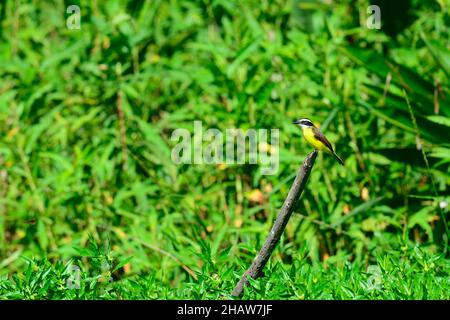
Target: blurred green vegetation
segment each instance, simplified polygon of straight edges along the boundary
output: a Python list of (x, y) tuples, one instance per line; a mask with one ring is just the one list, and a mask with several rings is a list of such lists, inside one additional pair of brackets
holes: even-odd
[[(237, 1), (233, 0), (165, 1), (0, 1), (0, 298), (109, 299), (149, 298), (196, 299), (229, 297), (232, 288), (257, 253), (289, 189), (299, 165), (310, 150), (291, 121), (306, 116), (319, 124), (346, 162), (343, 168), (327, 155), (318, 158), (305, 191), (262, 278), (252, 282), (244, 298), (275, 299), (450, 299), (449, 230), (450, 138), (450, 1), (405, 1), (395, 6), (385, 1), (375, 1), (381, 8), (382, 30), (366, 28), (368, 1)], [(192, 131), (194, 119), (211, 128), (280, 128), (280, 169), (275, 175), (263, 176), (258, 165), (175, 165), (171, 159), (171, 133), (179, 127)], [(68, 30), (66, 8), (74, 3), (81, 7), (81, 30)], [(80, 268), (80, 288), (69, 288), (72, 266)]]

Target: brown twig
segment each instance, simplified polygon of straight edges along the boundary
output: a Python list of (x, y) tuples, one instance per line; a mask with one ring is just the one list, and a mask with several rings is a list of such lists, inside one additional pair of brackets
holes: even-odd
[(294, 209), (296, 203), (301, 194), (304, 189), (318, 153), (316, 150), (308, 155), (304, 161), (294, 181), (294, 182), (273, 226), (270, 233), (263, 246), (250, 267), (244, 274), (232, 292), (232, 296), (238, 297), (242, 294), (245, 286), (248, 282), (248, 277), (255, 279), (262, 275), (262, 271), (275, 248), (283, 232)]

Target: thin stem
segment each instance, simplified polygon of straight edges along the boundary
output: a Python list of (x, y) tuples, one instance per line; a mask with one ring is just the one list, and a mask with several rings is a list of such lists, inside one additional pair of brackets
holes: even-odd
[(437, 209), (441, 215), (442, 219), (445, 229), (447, 240), (450, 238), (450, 233), (446, 219), (446, 218), (439, 204), (441, 198), (437, 191), (436, 185), (433, 178), (427, 156), (425, 152), (418, 125), (408, 98), (407, 92), (403, 88), (403, 92), (414, 127), (416, 135), (416, 139), (419, 143), (420, 150), (422, 154), (427, 169), (427, 173), (431, 181), (431, 185), (434, 193), (438, 201)]

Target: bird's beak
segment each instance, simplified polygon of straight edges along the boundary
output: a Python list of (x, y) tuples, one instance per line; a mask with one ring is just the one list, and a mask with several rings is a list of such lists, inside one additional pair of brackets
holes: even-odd
[(291, 122), (294, 124), (298, 124), (301, 122), (298, 120)]

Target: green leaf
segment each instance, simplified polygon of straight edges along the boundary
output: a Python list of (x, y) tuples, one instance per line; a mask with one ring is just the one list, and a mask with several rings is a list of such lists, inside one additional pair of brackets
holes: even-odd
[(447, 76), (450, 81), (450, 54), (448, 49), (435, 39), (429, 40), (428, 40), (426, 36), (422, 31), (421, 33), (421, 37), (424, 42), (439, 65), (440, 65)]
[[(371, 112), (390, 123), (404, 130), (413, 134), (416, 133), (409, 113), (407, 109), (401, 110), (387, 106), (385, 107), (375, 107), (361, 100), (360, 104), (371, 111)], [(439, 144), (449, 142), (448, 135), (448, 129), (446, 126), (433, 122), (422, 116), (415, 115), (419, 131), (422, 138), (428, 141)]]
[(428, 116), (426, 117), (429, 121), (442, 125), (449, 127), (450, 127), (450, 118), (436, 115), (431, 115), (433, 116)]
[(128, 257), (124, 259), (117, 265), (115, 267), (112, 272), (114, 272), (118, 270), (128, 263), (133, 257), (134, 256), (129, 256), (131, 257)]
[(371, 208), (385, 198), (383, 197), (378, 197), (363, 203), (359, 205), (352, 210), (346, 215), (333, 224), (331, 226), (336, 227), (342, 224), (347, 220), (352, 217), (362, 212), (367, 212), (367, 210)]
[(410, 229), (417, 225), (424, 229), (430, 240), (431, 241), (433, 241), (433, 233), (431, 227), (428, 220), (432, 219), (431, 212), (433, 208), (431, 207), (426, 207), (411, 216), (408, 220), (408, 229)]
[(443, 159), (450, 159), (450, 148), (438, 147), (433, 149), (432, 150), (430, 154), (429, 153), (430, 157), (433, 157)]
[(45, 223), (43, 219), (39, 219), (37, 223), (37, 235), (39, 244), (44, 251), (47, 250), (48, 244), (48, 237), (46, 228)]

